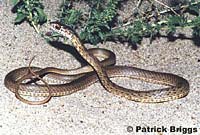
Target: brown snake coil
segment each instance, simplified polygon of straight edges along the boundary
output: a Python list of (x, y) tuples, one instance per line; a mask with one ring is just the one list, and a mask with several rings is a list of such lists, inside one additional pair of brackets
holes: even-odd
[[(57, 22), (53, 22), (51, 25), (51, 29), (65, 37), (69, 38), (80, 55), (86, 60), (89, 65), (85, 67), (80, 71), (74, 70), (72, 74), (76, 74), (78, 77), (70, 82), (63, 84), (53, 84), (45, 85), (37, 84), (22, 83), (23, 80), (33, 78), (34, 75), (30, 73), (27, 67), (17, 69), (12, 71), (6, 75), (4, 82), (6, 87), (16, 94), (17, 97), (24, 102), (30, 104), (42, 104), (46, 102), (53, 96), (59, 96), (68, 95), (75, 92), (83, 89), (98, 81), (99, 80), (103, 87), (109, 92), (127, 99), (139, 102), (156, 103), (160, 102), (164, 102), (177, 99), (186, 96), (189, 92), (189, 85), (188, 81), (183, 78), (173, 74), (150, 71), (133, 67), (121, 66), (113, 66), (115, 63), (115, 55), (107, 50), (101, 49), (94, 49), (93, 52), (88, 51), (80, 41), (76, 34), (67, 27)], [(166, 88), (158, 89), (146, 91), (138, 91), (125, 88), (117, 85), (110, 80), (110, 77), (118, 77), (118, 76), (131, 78), (162, 85), (169, 86)], [(65, 77), (67, 71), (61, 69), (53, 68), (47, 67), (49, 68), (42, 69), (35, 67), (30, 67), (32, 72), (39, 77), (43, 76), (46, 74), (57, 74), (53, 76), (59, 77), (60, 76)], [(45, 101), (37, 102), (28, 101), (23, 99), (18, 95), (40, 96), (49, 97)], [(108, 58), (101, 62), (93, 55), (104, 55)], [(111, 57), (112, 61), (108, 59)], [(85, 73), (80, 73), (83, 71)]]

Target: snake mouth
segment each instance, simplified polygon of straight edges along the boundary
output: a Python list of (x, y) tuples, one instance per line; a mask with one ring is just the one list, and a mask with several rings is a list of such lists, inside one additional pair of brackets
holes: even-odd
[[(56, 31), (60, 30), (60, 29), (62, 25), (60, 22), (56, 21), (50, 21), (48, 26), (46, 27), (50, 30), (43, 35), (50, 37), (54, 36), (56, 36), (54, 35), (59, 33)], [(56, 29), (55, 30), (55, 28), (56, 28)]]
[(44, 35), (49, 39), (58, 38), (59, 37), (63, 37), (58, 31), (58, 30), (54, 28), (50, 25), (49, 27), (48, 25), (48, 29), (49, 29)]

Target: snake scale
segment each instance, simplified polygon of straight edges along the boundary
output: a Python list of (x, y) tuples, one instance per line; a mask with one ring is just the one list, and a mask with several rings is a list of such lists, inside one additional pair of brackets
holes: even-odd
[[(7, 74), (4, 81), (6, 87), (10, 90), (15, 93), (16, 97), (26, 103), (31, 104), (41, 104), (45, 103), (53, 96), (61, 96), (68, 95), (80, 90), (84, 89), (89, 86), (98, 81), (99, 81), (106, 90), (111, 93), (127, 99), (139, 102), (150, 103), (155, 103), (164, 102), (181, 98), (186, 96), (189, 92), (189, 84), (187, 80), (177, 75), (169, 73), (165, 73), (146, 70), (134, 67), (124, 66), (114, 66), (115, 62), (115, 55), (110, 51), (103, 49), (98, 49), (88, 50), (80, 41), (78, 36), (70, 29), (66, 26), (61, 24), (58, 22), (51, 22), (51, 30), (60, 34), (64, 37), (67, 37), (73, 44), (75, 48), (86, 61), (88, 64), (87, 66), (72, 70), (71, 72), (67, 70), (52, 67), (48, 67), (43, 69), (36, 67), (25, 67), (14, 70)], [(127, 77), (144, 81), (157, 84), (168, 86), (167, 88), (157, 89), (147, 91), (141, 90), (134, 90), (125, 88), (118, 85), (114, 83), (109, 79), (112, 77)], [(76, 78), (67, 83), (61, 84), (51, 84), (47, 85), (37, 84), (23, 83), (23, 80), (30, 79), (36, 75), (41, 77), (46, 75), (44, 74), (55, 74), (52, 76), (63, 78), (71, 76), (75, 74)], [(30, 101), (24, 99), (19, 95), (39, 96), (46, 97), (50, 97), (45, 100), (40, 102), (36, 102)], [(105, 55), (102, 57), (108, 57), (102, 61), (98, 60), (97, 57), (102, 55)], [(30, 69), (35, 75), (30, 73)]]

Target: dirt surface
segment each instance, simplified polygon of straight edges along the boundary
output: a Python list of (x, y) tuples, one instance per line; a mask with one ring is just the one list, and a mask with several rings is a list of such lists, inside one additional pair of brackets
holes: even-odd
[[(27, 134), (36, 135), (40, 134), (47, 135), (84, 134), (103, 135), (157, 135), (157, 133), (143, 132), (136, 133), (136, 126), (147, 127), (166, 127), (169, 131), (162, 135), (181, 135), (183, 134), (183, 128), (197, 128), (198, 133), (194, 133), (191, 135), (200, 134), (200, 97), (199, 86), (200, 78), (200, 51), (198, 47), (194, 45), (192, 41), (179, 39), (173, 42), (169, 42), (164, 38), (156, 39), (151, 45), (146, 38), (135, 52), (130, 46), (109, 42), (104, 45), (100, 44), (96, 47), (105, 48), (111, 50), (117, 55), (117, 65), (121, 65), (134, 66), (150, 70), (173, 73), (181, 76), (187, 79), (190, 84), (190, 92), (187, 97), (177, 100), (164, 103), (154, 104), (147, 104), (130, 101), (116, 96), (109, 93), (98, 83), (91, 86), (86, 89), (68, 96), (52, 98), (50, 102), (44, 105), (37, 106), (33, 106), (25, 104), (16, 99), (13, 93), (8, 90), (4, 85), (4, 78), (7, 73), (16, 68), (27, 66), (32, 57), (37, 56), (31, 65), (41, 67), (51, 66), (63, 68), (72, 68), (79, 67), (80, 63), (69, 52), (58, 49), (50, 45), (42, 38), (26, 23), (17, 26), (13, 24), (15, 15), (10, 12), (11, 6), (0, 1), (0, 47), (0, 86), (1, 90), (0, 95), (0, 135), (14, 135)], [(137, 89), (150, 89), (153, 87), (142, 82), (123, 78), (111, 79), (118, 84), (125, 87)], [(50, 0), (46, 8), (52, 19), (56, 13), (58, 5), (52, 0)], [(174, 133), (169, 132), (170, 126), (175, 126), (182, 129), (182, 130)], [(87, 48), (95, 47), (87, 44)]]

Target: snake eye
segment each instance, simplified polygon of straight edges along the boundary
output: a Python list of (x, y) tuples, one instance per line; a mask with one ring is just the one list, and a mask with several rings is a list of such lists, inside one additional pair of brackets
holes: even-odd
[(60, 30), (61, 26), (57, 24), (56, 23), (54, 27), (59, 30)]

